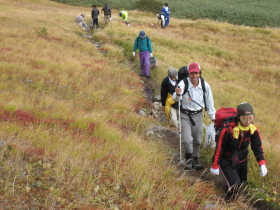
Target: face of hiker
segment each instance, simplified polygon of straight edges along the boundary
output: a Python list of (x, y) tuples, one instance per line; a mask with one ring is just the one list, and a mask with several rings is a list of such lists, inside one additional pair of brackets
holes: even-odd
[(193, 73), (189, 73), (189, 77), (191, 82), (194, 86), (197, 86), (199, 82), (200, 73), (196, 72), (191, 72)]
[(178, 78), (175, 76), (170, 76), (170, 79), (174, 81)]
[(246, 111), (245, 114), (251, 114), (249, 115), (242, 116), (242, 114), (239, 118), (240, 122), (243, 127), (247, 127), (252, 123), (254, 119), (254, 115), (249, 113), (252, 113), (248, 111)]

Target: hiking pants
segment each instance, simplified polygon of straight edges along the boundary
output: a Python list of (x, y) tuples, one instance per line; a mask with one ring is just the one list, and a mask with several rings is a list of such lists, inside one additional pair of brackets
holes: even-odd
[(200, 145), (202, 141), (203, 124), (202, 113), (202, 112), (196, 113), (198, 114), (191, 115), (194, 122), (197, 125), (193, 126), (189, 118), (188, 114), (182, 112), (180, 113), (181, 117), (181, 125), (182, 141), (183, 145), (184, 143), (185, 154), (192, 154), (194, 158), (195, 157), (199, 157), (200, 153)]
[(110, 21), (110, 15), (104, 15), (104, 20), (105, 24), (108, 24)]
[(167, 17), (165, 21), (165, 26), (168, 26), (169, 22), (169, 17)]
[(95, 23), (96, 24), (96, 28), (99, 28), (98, 23), (98, 17), (97, 19), (93, 19), (92, 24), (93, 29), (94, 27)]
[(148, 51), (140, 51), (139, 54), (140, 64), (140, 68), (143, 75), (150, 76), (150, 62), (149, 60), (150, 56), (150, 52)]
[(177, 115), (178, 110), (172, 107), (170, 107), (170, 123), (173, 124), (177, 129), (179, 124), (178, 123), (178, 113)]
[(248, 166), (248, 160), (245, 160), (244, 162), (237, 164), (235, 168), (232, 167), (232, 161), (228, 159), (222, 158), (220, 161), (220, 167), (223, 175), (229, 188), (236, 184), (238, 185), (244, 182), (247, 182)]
[(164, 28), (165, 26), (165, 16), (164, 15), (160, 15), (161, 23), (161, 27)]

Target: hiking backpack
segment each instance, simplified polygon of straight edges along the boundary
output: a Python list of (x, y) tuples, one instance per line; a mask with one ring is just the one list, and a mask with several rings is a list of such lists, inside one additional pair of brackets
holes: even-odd
[(188, 66), (184, 66), (180, 68), (178, 72), (178, 83), (183, 79), (187, 77), (188, 77)]
[(235, 108), (230, 107), (226, 108), (223, 107), (216, 111), (214, 125), (216, 134), (215, 137), (216, 142), (218, 142), (220, 137), (220, 132), (221, 132), (223, 128), (227, 128), (227, 132), (230, 133), (232, 133), (232, 129), (234, 125), (235, 127), (235, 122), (237, 114), (237, 109)]

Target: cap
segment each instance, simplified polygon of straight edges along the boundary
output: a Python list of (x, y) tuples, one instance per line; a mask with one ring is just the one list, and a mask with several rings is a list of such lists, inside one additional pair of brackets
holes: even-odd
[(86, 15), (82, 14), (79, 16), (86, 17), (84, 16)]
[[(244, 102), (240, 104), (237, 106), (237, 115), (242, 116), (244, 116), (254, 114), (254, 111), (252, 105), (246, 102)], [(251, 113), (246, 113), (244, 112), (248, 111)]]
[(92, 5), (92, 7), (96, 7), (96, 5)]
[(177, 69), (173, 68), (170, 68), (168, 71), (168, 76), (171, 77), (175, 77), (179, 74), (178, 73)]
[(145, 31), (140, 31), (139, 36), (141, 37), (139, 38), (144, 38), (146, 35)]
[(121, 13), (120, 11), (119, 16), (122, 16), (122, 12)]
[(192, 73), (195, 72), (200, 73), (201, 71), (200, 65), (198, 63), (194, 62), (195, 63), (190, 63), (188, 66), (189, 70), (188, 68), (188, 73)]
[(168, 3), (165, 3), (165, 6), (168, 6)]

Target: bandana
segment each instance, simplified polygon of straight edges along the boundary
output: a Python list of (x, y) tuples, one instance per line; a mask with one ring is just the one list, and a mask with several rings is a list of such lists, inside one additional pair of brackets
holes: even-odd
[(233, 129), (233, 137), (236, 139), (238, 139), (240, 132), (241, 131), (246, 131), (250, 130), (250, 134), (252, 134), (258, 129), (254, 126), (256, 125), (251, 124), (247, 127), (243, 127), (240, 122), (238, 122), (238, 126), (234, 128)]

